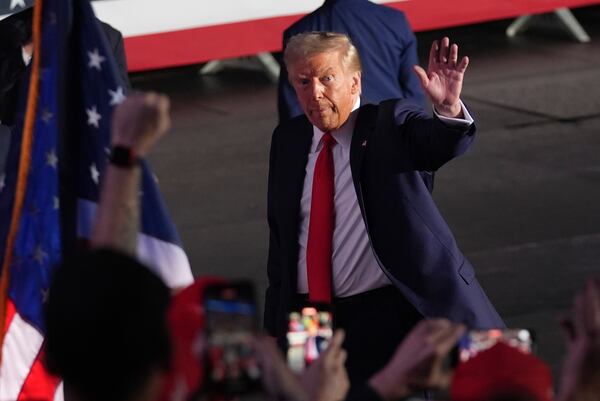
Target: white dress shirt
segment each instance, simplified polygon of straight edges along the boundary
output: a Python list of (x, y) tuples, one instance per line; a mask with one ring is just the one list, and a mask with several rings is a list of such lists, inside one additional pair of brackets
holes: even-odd
[[(392, 284), (376, 261), (361, 213), (352, 178), (350, 163), (350, 153), (351, 141), (360, 104), (360, 98), (357, 99), (352, 112), (348, 120), (337, 130), (330, 132), (337, 143), (332, 148), (334, 167), (334, 195), (335, 221), (332, 246), (332, 275), (334, 296), (343, 298)], [(298, 274), (297, 279), (297, 292), (303, 294), (308, 293), (306, 255), (314, 168), (322, 145), (321, 139), (325, 133), (313, 125), (313, 137), (307, 163), (300, 209)], [(441, 120), (448, 124), (470, 125), (473, 121), (465, 107), (461, 103), (465, 119), (446, 118), (435, 113)]]
[(21, 48), (22, 52), (22, 58), (25, 66), (28, 66), (30, 63), (33, 55), (26, 51), (24, 47)]

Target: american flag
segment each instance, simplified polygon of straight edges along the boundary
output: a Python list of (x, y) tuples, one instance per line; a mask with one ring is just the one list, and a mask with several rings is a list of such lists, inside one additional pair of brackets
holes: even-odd
[[(7, 244), (16, 196), (19, 169), (24, 169), (19, 154), (28, 146), (24, 139), (25, 100), (21, 106), (21, 114), (14, 129), (4, 175), (0, 179), (0, 277), (7, 281), (6, 301), (5, 319), (0, 368), (0, 401), (63, 399), (59, 379), (47, 375), (42, 365), (44, 322), (42, 313), (53, 269), (63, 253), (72, 249), (77, 240), (90, 236), (109, 145), (112, 109), (125, 98), (125, 92), (105, 36), (95, 17), (89, 0), (38, 0), (35, 7), (42, 6), (40, 51), (36, 55), (40, 64), (38, 100), (33, 128), (33, 138), (30, 148), (30, 165), (23, 181), (25, 187), (22, 210), (18, 217), (13, 246), (9, 249)], [(144, 165), (141, 199), (142, 211), (141, 231), (138, 243), (138, 256), (157, 272), (170, 287), (186, 286), (193, 280), (188, 261), (156, 187), (156, 182), (148, 167)], [(36, 76), (31, 74), (32, 84)]]
[(19, 11), (33, 4), (35, 2), (32, 0), (0, 0), (0, 15), (7, 14)]

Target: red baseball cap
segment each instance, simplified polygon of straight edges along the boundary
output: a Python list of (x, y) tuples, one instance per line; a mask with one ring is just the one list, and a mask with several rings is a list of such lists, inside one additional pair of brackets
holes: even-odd
[(502, 396), (518, 396), (523, 399), (534, 401), (553, 401), (553, 391), (551, 371), (545, 363), (535, 356), (503, 342), (499, 342), (492, 347), (479, 353), (467, 361), (458, 365), (455, 371), (450, 391), (452, 401), (486, 401)]
[(172, 346), (171, 369), (166, 378), (162, 399), (172, 401), (187, 400), (201, 388), (204, 375), (201, 356), (203, 334), (205, 326), (205, 316), (202, 304), (204, 291), (207, 286), (225, 283), (225, 279), (217, 277), (204, 277), (197, 280), (192, 284), (174, 296), (169, 309), (167, 317), (172, 339)]

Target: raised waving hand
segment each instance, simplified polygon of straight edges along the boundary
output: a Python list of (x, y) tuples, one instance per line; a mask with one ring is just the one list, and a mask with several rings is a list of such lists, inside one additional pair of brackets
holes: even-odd
[(469, 63), (469, 59), (465, 55), (459, 62), (458, 57), (458, 44), (450, 44), (449, 37), (445, 37), (440, 41), (434, 41), (431, 47), (427, 72), (420, 66), (414, 67), (426, 94), (439, 114), (449, 117), (460, 117), (462, 113), (459, 99), (462, 88), (464, 74)]

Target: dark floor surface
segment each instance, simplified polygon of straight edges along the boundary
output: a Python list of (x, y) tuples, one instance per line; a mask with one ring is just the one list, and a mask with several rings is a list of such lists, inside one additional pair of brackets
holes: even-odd
[[(533, 27), (513, 40), (503, 34), (510, 20), (418, 34), (422, 61), (432, 40), (446, 34), (461, 45), (461, 53), (471, 57), (463, 98), (473, 110), (479, 129), (478, 140), (468, 154), (444, 167), (437, 175), (435, 198), (456, 236), (459, 244), (476, 268), (481, 283), (509, 326), (534, 328), (539, 340), (539, 354), (557, 370), (564, 347), (556, 319), (568, 314), (574, 292), (588, 276), (600, 273), (600, 7), (577, 9), (575, 13), (592, 38), (591, 44), (576, 44), (551, 17), (541, 17)], [(265, 284), (265, 266), (268, 236), (265, 210), (268, 151), (271, 133), (276, 123), (276, 88), (260, 71), (231, 67), (215, 75), (198, 76), (196, 67), (134, 75), (134, 87), (165, 92), (172, 96), (173, 132), (150, 157), (161, 183), (161, 187), (184, 242), (196, 275), (213, 274), (254, 278), (262, 294)]]

